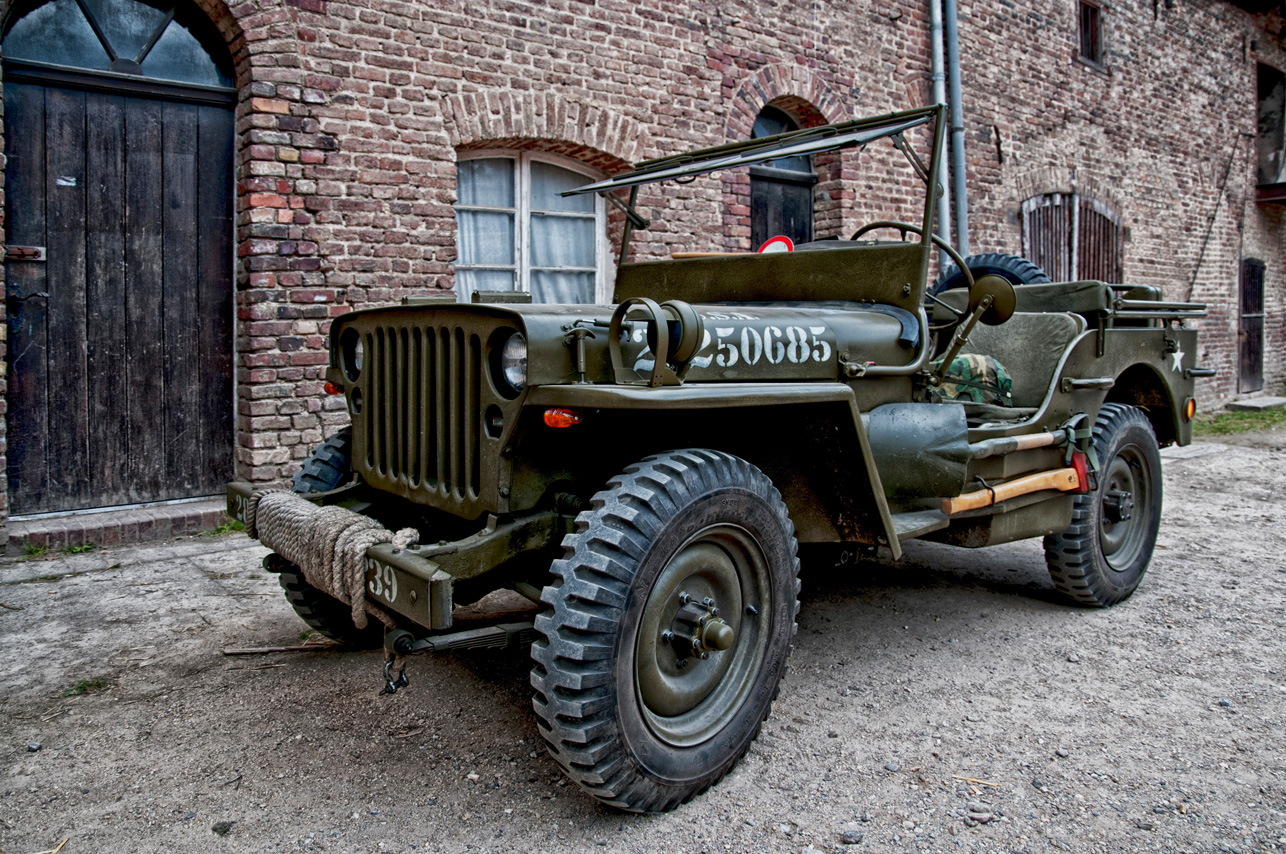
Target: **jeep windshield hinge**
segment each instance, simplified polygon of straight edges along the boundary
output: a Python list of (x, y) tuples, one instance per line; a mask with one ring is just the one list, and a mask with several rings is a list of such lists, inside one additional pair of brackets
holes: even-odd
[(638, 185), (631, 187), (628, 202), (623, 202), (611, 189), (599, 193), (611, 204), (626, 216), (626, 224), (623, 236), (621, 251), (618, 263), (622, 264), (626, 262), (631, 234), (634, 228), (647, 229), (650, 225), (650, 221), (637, 212), (635, 206), (638, 193)]
[(891, 142), (902, 152), (917, 175), (927, 186), (930, 182), (930, 176), (929, 171), (916, 152), (906, 140), (902, 132), (892, 134)]

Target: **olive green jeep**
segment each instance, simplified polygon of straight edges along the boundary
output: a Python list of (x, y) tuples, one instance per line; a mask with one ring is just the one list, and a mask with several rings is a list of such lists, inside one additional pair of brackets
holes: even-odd
[[(331, 324), (328, 390), (344, 396), (352, 422), (307, 460), (291, 495), (233, 482), (228, 489), (229, 511), (275, 552), (265, 561), (304, 620), (328, 636), (356, 645), (386, 645), (388, 691), (406, 683), (401, 657), (408, 652), (531, 642), (535, 712), (552, 755), (574, 782), (605, 802), (631, 811), (668, 811), (719, 781), (745, 753), (769, 712), (791, 648), (798, 608), (798, 544), (845, 544), (900, 556), (904, 540), (922, 538), (972, 548), (1042, 536), (1053, 584), (1073, 604), (1107, 607), (1131, 596), (1149, 564), (1162, 509), (1160, 446), (1190, 442), (1194, 379), (1214, 373), (1194, 365), (1201, 304), (1166, 302), (1156, 288), (1087, 281), (1049, 284), (1030, 263), (1001, 255), (964, 260), (932, 233), (944, 122), (940, 109), (928, 107), (661, 159), (575, 192), (600, 192), (624, 211), (623, 259), (632, 229), (646, 224), (635, 208), (640, 187), (797, 155), (878, 145), (907, 164), (920, 222), (873, 221), (847, 240), (820, 240), (778, 253), (706, 253), (618, 266), (612, 305), (536, 305), (513, 293), (476, 293), (473, 305), (427, 300), (353, 312)], [(538, 616), (461, 629), (457, 609), (504, 588), (538, 603)], [(931, 293), (926, 284), (935, 245), (955, 262)]]

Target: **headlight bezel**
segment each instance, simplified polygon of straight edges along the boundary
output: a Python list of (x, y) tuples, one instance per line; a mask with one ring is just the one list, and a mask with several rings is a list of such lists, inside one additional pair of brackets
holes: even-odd
[(527, 364), (529, 345), (525, 335), (519, 330), (509, 328), (498, 331), (493, 337), (492, 358), (492, 372), (493, 384), (498, 392), (507, 399), (515, 399), (526, 389), (528, 377)]
[(364, 367), (364, 343), (360, 332), (354, 326), (348, 326), (341, 330), (338, 339), (338, 365), (345, 378), (351, 383), (357, 382)]

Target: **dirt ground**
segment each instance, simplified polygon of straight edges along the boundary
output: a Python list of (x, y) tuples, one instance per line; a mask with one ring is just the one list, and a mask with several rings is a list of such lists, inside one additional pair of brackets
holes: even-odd
[(225, 657), (223, 648), (299, 643), (302, 627), (259, 562), (263, 550), (239, 533), (47, 559), (6, 560), (0, 564), (0, 846), (5, 854), (45, 852), (70, 837), (62, 852), (569, 852), (1054, 851), (1286, 851), (1286, 531), (1286, 431), (1167, 450), (1164, 522), (1152, 568), (1134, 598), (1106, 612), (1067, 607), (1055, 598), (1037, 541), (975, 552), (912, 542), (902, 562), (868, 561), (836, 572), (806, 560), (799, 636), (781, 695), (758, 743), (735, 771), (710, 792), (672, 814), (640, 818), (603, 808), (563, 779), (536, 734), (525, 650), (450, 654), (411, 660), (409, 689), (379, 697), (381, 654), (328, 651)]

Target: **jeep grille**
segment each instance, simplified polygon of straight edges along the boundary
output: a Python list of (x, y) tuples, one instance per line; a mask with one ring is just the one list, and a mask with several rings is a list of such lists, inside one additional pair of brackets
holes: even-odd
[(360, 473), (372, 486), (472, 517), (491, 507), (495, 500), (480, 500), (484, 495), (482, 455), (480, 451), (482, 396), (492, 397), (486, 385), (483, 349), (485, 331), (457, 325), (379, 325), (363, 330), (365, 354), (362, 376), (363, 404), (353, 418), (358, 432), (354, 459)]

